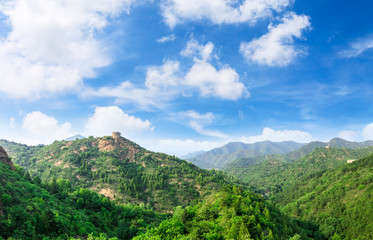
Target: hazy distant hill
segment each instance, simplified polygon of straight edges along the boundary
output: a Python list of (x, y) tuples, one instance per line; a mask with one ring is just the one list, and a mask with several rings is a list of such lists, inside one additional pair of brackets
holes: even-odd
[(67, 141), (72, 141), (81, 139), (85, 138), (85, 137), (79, 134), (77, 134), (75, 135), (70, 137), (64, 140)]
[(200, 151), (192, 152), (185, 155), (180, 158), (184, 159), (189, 159), (193, 158), (198, 155), (203, 153), (206, 152), (202, 150)]
[(288, 162), (297, 160), (305, 156), (313, 151), (318, 148), (324, 148), (328, 147), (337, 148), (346, 148), (351, 149), (364, 148), (369, 146), (373, 146), (373, 141), (357, 142), (350, 142), (340, 138), (334, 138), (327, 142), (314, 141), (302, 146), (294, 151), (282, 154), (271, 154), (255, 156), (246, 157), (238, 158), (235, 160), (230, 162), (223, 167), (223, 170), (230, 172), (235, 171), (236, 168), (240, 172), (240, 168), (244, 168), (249, 167), (262, 162), (266, 160), (274, 160), (284, 162)]
[(199, 154), (193, 158), (187, 160), (198, 166), (204, 168), (214, 168), (218, 169), (222, 168), (227, 164), (239, 158), (257, 156), (269, 154), (278, 154), (290, 152), (295, 150), (299, 148), (305, 144), (290, 141), (280, 142), (263, 141), (251, 144), (247, 144), (240, 142), (232, 142), (225, 145), (221, 147)]

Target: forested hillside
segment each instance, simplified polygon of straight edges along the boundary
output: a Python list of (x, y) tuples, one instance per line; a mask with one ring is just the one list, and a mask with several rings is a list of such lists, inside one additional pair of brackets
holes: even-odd
[(267, 154), (263, 155), (241, 157), (234, 160), (226, 164), (222, 169), (228, 172), (234, 172), (236, 169), (247, 168), (252, 166), (263, 162), (267, 160), (275, 160), (279, 162), (279, 163), (284, 162), (284, 163), (294, 161), (304, 157), (313, 151), (318, 148), (323, 148), (327, 147), (334, 148), (341, 148), (352, 149), (365, 148), (373, 145), (373, 141), (355, 142), (350, 142), (340, 138), (334, 138), (327, 142), (313, 141), (293, 151), (287, 153), (279, 154)]
[(242, 166), (237, 166), (225, 169), (227, 173), (232, 175), (260, 190), (264, 193), (268, 193), (269, 194), (281, 191), (281, 188), (286, 185), (292, 184), (303, 177), (314, 174), (315, 172), (324, 171), (346, 164), (348, 160), (355, 160), (373, 153), (373, 147), (366, 148), (357, 149), (333, 148), (318, 148), (301, 159), (288, 163), (275, 159), (267, 159), (258, 164), (246, 167)]
[(264, 141), (251, 144), (247, 144), (240, 142), (232, 142), (225, 145), (197, 155), (187, 160), (202, 168), (210, 169), (214, 168), (217, 169), (221, 169), (229, 163), (239, 158), (260, 156), (270, 154), (280, 154), (290, 152), (295, 150), (304, 145), (305, 144), (290, 141), (280, 142), (276, 142)]
[(67, 179), (75, 186), (90, 189), (115, 201), (125, 203), (143, 203), (154, 207), (157, 211), (166, 212), (171, 211), (176, 206), (180, 205), (185, 206), (195, 199), (217, 189), (229, 179), (219, 172), (203, 170), (183, 160), (161, 153), (153, 153), (122, 137), (114, 138), (110, 137), (96, 138), (90, 137), (73, 141), (55, 141), (52, 145), (31, 147), (8, 142), (4, 146), (10, 151), (15, 163), (25, 168), (32, 177), (39, 176), (43, 181), (48, 182), (60, 179)]
[(0, 239), (7, 239), (12, 236), (15, 239), (43, 239), (47, 237), (46, 239), (66, 239), (69, 237), (97, 237), (101, 235), (107, 237), (117, 237), (120, 239), (129, 239), (136, 235), (143, 233), (148, 228), (157, 226), (159, 222), (167, 218), (167, 215), (156, 213), (151, 209), (146, 209), (145, 206), (125, 205), (118, 206), (105, 197), (87, 189), (75, 188), (69, 180), (59, 180), (50, 184), (46, 184), (42, 183), (40, 178), (36, 177), (32, 180), (29, 175), (18, 168), (16, 171), (12, 171), (11, 167), (1, 162), (0, 163)]
[[(245, 191), (240, 188), (230, 187), (226, 186), (218, 192), (206, 197), (201, 201), (184, 209), (182, 208), (177, 208), (172, 218), (161, 223), (159, 227), (151, 229), (145, 234), (135, 238), (136, 240), (189, 239), (263, 239), (269, 240), (280, 239), (319, 239), (323, 237), (316, 228), (312, 229), (312, 225), (300, 223), (282, 214), (272, 205), (262, 197), (252, 193)], [(302, 225), (307, 225), (307, 230), (301, 228)], [(306, 234), (309, 234), (311, 238)]]
[(305, 177), (295, 184), (285, 187), (282, 191), (274, 195), (272, 199), (283, 206), (284, 213), (302, 220), (311, 221), (315, 224), (319, 225), (322, 232), (325, 236), (334, 239), (373, 239), (373, 154), (357, 161), (343, 165), (331, 170), (325, 171), (320, 171)]

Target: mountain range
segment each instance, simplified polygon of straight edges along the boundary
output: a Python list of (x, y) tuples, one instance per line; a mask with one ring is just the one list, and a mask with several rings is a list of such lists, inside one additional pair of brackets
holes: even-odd
[(205, 170), (183, 160), (161, 153), (154, 153), (119, 135), (106, 137), (77, 139), (69, 141), (56, 141), (49, 145), (28, 146), (0, 139), (0, 168), (0, 239), (43, 239), (47, 238), (76, 240), (81, 239), (97, 240), (118, 239), (259, 239), (263, 240), (286, 239), (296, 240), (303, 239), (372, 239), (373, 225), (371, 215), (373, 208), (373, 146), (371, 141), (360, 143), (349, 142), (342, 139), (332, 139), (329, 143), (313, 142), (305, 145), (292, 142), (275, 143), (263, 142), (250, 145), (231, 143), (214, 153), (222, 155), (247, 150), (258, 154), (251, 157), (240, 158), (228, 164), (221, 170)]
[(304, 145), (305, 144), (290, 141), (280, 142), (263, 141), (251, 144), (247, 144), (240, 142), (231, 142), (221, 147), (210, 150), (197, 155), (187, 160), (198, 166), (202, 168), (209, 169), (221, 169), (227, 164), (239, 158), (257, 156), (269, 154), (278, 154), (290, 152), (295, 150)]
[(276, 142), (264, 141), (251, 144), (247, 144), (240, 142), (231, 142), (221, 147), (210, 150), (197, 155), (192, 158), (186, 159), (189, 161), (202, 168), (209, 169), (224, 169), (231, 168), (232, 164), (236, 166), (252, 165), (264, 161), (264, 160), (273, 158), (280, 159), (285, 162), (295, 160), (303, 157), (317, 148), (327, 147), (344, 148), (349, 148), (351, 149), (367, 147), (373, 145), (373, 141), (355, 142), (350, 142), (340, 138), (334, 138), (327, 142), (314, 141), (307, 144), (299, 143), (290, 141), (280, 142)]

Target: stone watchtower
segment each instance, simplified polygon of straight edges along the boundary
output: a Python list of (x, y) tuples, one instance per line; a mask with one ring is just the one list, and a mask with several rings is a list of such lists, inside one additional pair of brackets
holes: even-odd
[(121, 137), (121, 133), (119, 132), (112, 132), (112, 137), (113, 139), (117, 139)]

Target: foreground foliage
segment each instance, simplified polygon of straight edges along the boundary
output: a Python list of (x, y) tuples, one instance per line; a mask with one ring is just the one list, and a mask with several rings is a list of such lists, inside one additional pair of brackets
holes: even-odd
[(185, 208), (177, 207), (172, 218), (161, 223), (159, 227), (151, 229), (147, 233), (134, 238), (137, 240), (146, 240), (151, 239), (155, 240), (188, 239), (267, 239), (267, 240), (278, 239), (309, 239), (306, 234), (310, 232), (298, 227), (298, 223), (282, 214), (273, 206), (261, 197), (255, 194), (245, 191), (240, 188), (226, 186), (217, 193), (213, 194), (196, 204)]
[(154, 227), (158, 225), (160, 221), (164, 220), (167, 216), (155, 213), (152, 209), (147, 209), (143, 206), (127, 205), (118, 206), (105, 197), (87, 189), (74, 189), (69, 181), (62, 180), (45, 185), (41, 183), (40, 178), (30, 179), (28, 174), (24, 175), (21, 169), (14, 173), (7, 165), (0, 163), (0, 239), (12, 237), (16, 239), (42, 239), (46, 237), (54, 239), (58, 238), (62, 239), (66, 239), (70, 236), (76, 236), (87, 237), (90, 235), (92, 239), (101, 235), (102, 238), (111, 237), (117, 237), (120, 239), (129, 239), (138, 234), (142, 233), (149, 227)]

